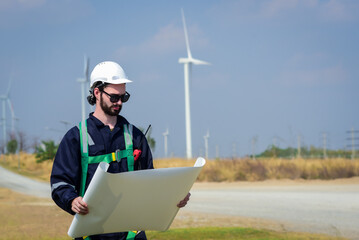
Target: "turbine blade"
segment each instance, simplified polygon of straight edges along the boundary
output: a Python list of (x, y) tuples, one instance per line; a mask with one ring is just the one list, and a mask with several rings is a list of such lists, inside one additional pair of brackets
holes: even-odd
[(8, 97), (7, 99), (8, 104), (13, 120), (15, 117), (15, 115), (12, 103), (10, 99)]
[(12, 135), (15, 134), (15, 116), (13, 106), (11, 101), (8, 97), (7, 100), (11, 114), (12, 118), (11, 119), (11, 133)]
[(192, 63), (196, 65), (211, 65), (211, 64), (207, 62), (202, 60), (194, 59), (192, 57), (191, 62)]
[(185, 19), (183, 8), (181, 10), (182, 14), (182, 18), (184, 29), (186, 43), (187, 53), (188, 58), (192, 58), (192, 57), (189, 44), (187, 29)]
[(13, 79), (12, 75), (11, 73), (9, 80), (8, 88), (6, 94), (6, 96), (7, 98), (10, 92), (11, 87)]

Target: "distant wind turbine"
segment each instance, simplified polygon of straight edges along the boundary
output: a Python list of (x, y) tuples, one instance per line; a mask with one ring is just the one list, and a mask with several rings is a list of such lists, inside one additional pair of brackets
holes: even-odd
[(209, 132), (209, 130), (207, 130), (207, 134), (204, 136), (205, 148), (205, 159), (209, 160), (208, 159), (208, 138), (210, 137)]
[(10, 97), (9, 99), (10, 88), (11, 90), (12, 76), (9, 81), (8, 89), (4, 95), (0, 95), (0, 100), (2, 100), (2, 122), (3, 132), (4, 150), (5, 154), (6, 152), (7, 139), (6, 136), (7, 132), (6, 119), (6, 101), (8, 104), (8, 108), (9, 106), (12, 116), (12, 133), (14, 133), (14, 127), (15, 117), (11, 102)]
[(164, 148), (165, 158), (169, 157), (168, 156), (168, 139), (169, 131), (167, 127), (166, 132), (163, 133), (164, 139)]
[(10, 98), (7, 99), (7, 100), (11, 115), (11, 131), (12, 137), (15, 137), (15, 132), (16, 134), (15, 127), (15, 121), (18, 120), (19, 120), (15, 115), (15, 114), (14, 110), (13, 105)]
[(76, 80), (81, 83), (81, 100), (82, 116), (82, 120), (83, 122), (86, 118), (85, 101), (86, 97), (85, 93), (88, 86), (89, 80), (89, 57), (88, 59), (85, 55), (84, 60), (84, 78), (80, 78)]
[(190, 106), (190, 96), (189, 81), (192, 69), (192, 64), (197, 65), (210, 65), (210, 63), (201, 60), (195, 59), (192, 56), (190, 49), (187, 31), (185, 19), (183, 9), (181, 9), (182, 11), (182, 17), (184, 28), (185, 37), (186, 43), (187, 54), (187, 58), (180, 58), (178, 62), (184, 64), (184, 74), (185, 96), (185, 112), (186, 134), (186, 155), (187, 159), (191, 159), (192, 157), (192, 152), (191, 131), (191, 127)]

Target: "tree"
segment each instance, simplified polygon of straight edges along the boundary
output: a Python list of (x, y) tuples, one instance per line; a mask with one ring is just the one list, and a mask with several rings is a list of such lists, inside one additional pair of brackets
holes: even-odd
[(4, 141), (0, 141), (0, 153), (3, 154), (5, 153), (5, 146)]
[(17, 134), (18, 138), (19, 150), (21, 152), (27, 151), (29, 148), (28, 144), (27, 143), (27, 137), (25, 133), (26, 132), (20, 131)]
[(11, 154), (15, 154), (17, 150), (18, 144), (18, 143), (16, 139), (14, 139), (10, 140), (7, 144), (7, 152)]
[(56, 154), (58, 147), (59, 146), (55, 144), (53, 140), (48, 140), (50, 141), (42, 141), (42, 145), (41, 143), (40, 146), (37, 146), (35, 151), (36, 155), (37, 163), (43, 162), (44, 161), (53, 160)]

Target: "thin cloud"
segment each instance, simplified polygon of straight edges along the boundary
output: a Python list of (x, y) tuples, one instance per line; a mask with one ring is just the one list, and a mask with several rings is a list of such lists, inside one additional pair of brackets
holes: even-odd
[(13, 9), (18, 11), (19, 10), (23, 10), (30, 9), (42, 6), (43, 5), (46, 3), (46, 0), (1, 0), (0, 3), (0, 11), (3, 11)]
[[(119, 48), (116, 52), (116, 57), (123, 58), (131, 58), (131, 56), (136, 56), (136, 58), (139, 56), (151, 56), (151, 58), (155, 57), (164, 56), (182, 51), (185, 57), (186, 51), (184, 32), (183, 28), (173, 24), (169, 24), (159, 29), (157, 33), (137, 45), (123, 46)], [(192, 26), (188, 28), (189, 34), (189, 39), (192, 53), (194, 48), (202, 48), (208, 46), (208, 40), (204, 37), (202, 32), (198, 26)]]
[(322, 86), (329, 85), (338, 84), (347, 80), (348, 78), (348, 74), (346, 70), (340, 64), (332, 66), (314, 69), (299, 69), (287, 70), (282, 73), (280, 78), (282, 83), (286, 85), (295, 86), (299, 86), (299, 85), (311, 87), (312, 86)]
[(272, 17), (275, 16), (284, 11), (289, 11), (287, 10), (295, 9), (298, 5), (298, 0), (273, 0), (271, 1), (265, 2), (262, 6), (261, 13), (262, 11), (262, 16), (268, 17)]
[(359, 9), (359, 4), (357, 1), (351, 2), (347, 2), (335, 0), (331, 0), (321, 5), (319, 12), (319, 14), (322, 19), (329, 21), (347, 21), (354, 20), (357, 18), (357, 14)]
[(323, 86), (327, 85), (340, 84), (348, 79), (348, 74), (344, 67), (339, 63), (335, 62), (329, 55), (319, 52), (315, 53), (309, 54), (298, 53), (288, 60), (283, 68), (284, 70), (280, 74), (280, 82), (286, 85), (295, 86), (316, 86), (320, 85)]
[(35, 0), (0, 0), (0, 28), (14, 28), (23, 26), (34, 25), (38, 26), (53, 25), (73, 22), (75, 20), (87, 16), (93, 12), (93, 8), (92, 5), (84, 1), (57, 1)]
[(283, 14), (296, 13), (294, 12), (299, 10), (300, 14), (306, 13), (308, 15), (312, 14), (322, 20), (329, 21), (342, 21), (353, 20), (356, 18), (356, 14), (359, 8), (359, 5), (357, 1), (345, 1), (333, 0), (328, 1), (308, 0), (271, 0), (273, 1), (264, 2), (261, 9), (261, 13), (262, 17), (267, 17), (271, 18), (280, 16), (283, 12)]
[(256, 2), (252, 1), (230, 1), (217, 5), (210, 10), (210, 15), (216, 17), (216, 20), (222, 20), (216, 16), (222, 15), (226, 22), (230, 19), (235, 22), (252, 21), (264, 20), (280, 18), (286, 18), (288, 21), (288, 16), (295, 18), (315, 18), (324, 21), (343, 21), (356, 20), (358, 15), (359, 5), (359, 1), (346, 1), (332, 0), (328, 1), (310, 0), (273, 0), (269, 1), (260, 1)]

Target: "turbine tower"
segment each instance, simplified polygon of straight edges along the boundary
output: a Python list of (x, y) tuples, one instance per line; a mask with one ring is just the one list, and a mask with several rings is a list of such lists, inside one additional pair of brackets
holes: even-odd
[(83, 122), (86, 118), (85, 101), (86, 97), (85, 93), (89, 82), (89, 58), (86, 57), (86, 54), (84, 57), (84, 78), (80, 78), (76, 80), (81, 83), (81, 98), (82, 116), (82, 120)]
[(205, 148), (205, 159), (209, 160), (208, 159), (208, 138), (210, 137), (209, 132), (209, 130), (207, 130), (207, 134), (204, 136)]
[(192, 69), (192, 64), (197, 65), (209, 65), (210, 63), (201, 60), (195, 59), (192, 56), (190, 49), (187, 31), (185, 19), (183, 9), (181, 9), (182, 11), (182, 18), (184, 29), (186, 45), (187, 53), (187, 58), (181, 58), (179, 59), (179, 63), (184, 64), (184, 77), (185, 99), (185, 112), (186, 134), (186, 155), (187, 159), (191, 159), (192, 157), (192, 152), (191, 131), (191, 127), (190, 106), (190, 96), (189, 81)]
[(4, 149), (4, 153), (6, 153), (7, 138), (6, 137), (7, 132), (6, 125), (6, 102), (7, 102), (11, 112), (12, 116), (12, 131), (14, 131), (14, 126), (15, 116), (12, 107), (11, 102), (9, 98), (10, 89), (11, 89), (12, 78), (10, 78), (8, 88), (5, 94), (4, 95), (0, 95), (0, 100), (2, 100), (2, 119), (3, 135)]
[(12, 137), (15, 137), (15, 121), (18, 120), (19, 120), (15, 115), (12, 103), (9, 97), (7, 100), (8, 106), (10, 110), (11, 116), (11, 131)]
[(164, 139), (164, 148), (165, 158), (169, 157), (168, 156), (168, 143), (167, 145), (168, 141), (168, 139), (169, 131), (167, 127), (166, 132), (163, 133)]

